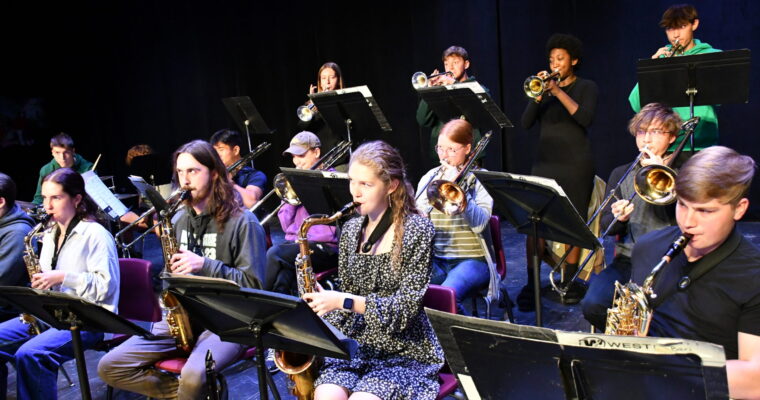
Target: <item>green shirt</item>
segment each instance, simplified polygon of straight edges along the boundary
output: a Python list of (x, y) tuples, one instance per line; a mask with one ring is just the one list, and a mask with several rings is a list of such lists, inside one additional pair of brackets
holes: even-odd
[[(36, 204), (42, 204), (43, 200), (41, 193), (41, 184), (45, 176), (62, 167), (53, 159), (40, 169), (38, 183), (35, 195), (33, 201)], [(81, 174), (88, 171), (92, 168), (93, 163), (86, 160), (78, 154), (74, 154), (74, 162), (72, 169)]]
[[(437, 144), (438, 137), (443, 126), (447, 121), (441, 121), (438, 117), (424, 100), (420, 100), (416, 114), (417, 123), (421, 126), (431, 128), (430, 143), (430, 149), (434, 161), (438, 158), (435, 148)], [(480, 131), (477, 129), (473, 129), (473, 146), (477, 145), (481, 137)], [(476, 81), (475, 76), (469, 76), (464, 82), (471, 82)], [(486, 93), (490, 95), (490, 91), (484, 86), (483, 87)], [(479, 159), (485, 156), (482, 153), (478, 158)]]
[[(694, 115), (701, 118), (694, 132), (694, 143), (695, 151), (718, 144), (719, 133), (718, 130), (718, 121), (715, 109), (712, 105), (694, 106)], [(722, 51), (714, 48), (710, 45), (694, 39), (695, 46), (682, 55), (689, 55), (719, 52)], [(634, 111), (639, 112), (641, 108), (639, 93), (639, 86), (637, 82), (629, 97), (629, 101)], [(690, 118), (690, 114), (689, 107), (674, 107), (673, 110), (678, 113), (684, 121)], [(681, 135), (670, 147), (668, 151), (674, 151), (683, 138)], [(688, 142), (684, 150), (690, 150)]]

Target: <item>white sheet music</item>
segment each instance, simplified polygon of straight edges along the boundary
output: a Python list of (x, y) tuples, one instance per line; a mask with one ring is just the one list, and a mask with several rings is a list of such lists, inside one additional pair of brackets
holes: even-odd
[(87, 193), (98, 206), (102, 210), (112, 218), (117, 219), (128, 212), (128, 210), (124, 204), (114, 196), (114, 195), (102, 181), (94, 171), (88, 171), (82, 174), (81, 174), (85, 182), (85, 189)]
[(515, 179), (533, 183), (538, 184), (549, 187), (553, 189), (560, 195), (563, 197), (567, 197), (564, 191), (558, 183), (553, 179), (537, 176), (528, 175), (512, 174), (510, 172), (509, 176)]

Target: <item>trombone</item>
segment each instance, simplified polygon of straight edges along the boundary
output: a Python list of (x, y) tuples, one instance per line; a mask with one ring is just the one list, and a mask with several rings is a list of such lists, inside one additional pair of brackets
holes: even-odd
[(237, 174), (245, 165), (259, 156), (272, 145), (268, 142), (261, 142), (254, 150), (250, 152), (228, 167), (227, 168), (227, 172), (233, 176)]
[(430, 79), (436, 77), (444, 75), (452, 76), (453, 78), (453, 73), (450, 71), (446, 71), (432, 74), (428, 76), (423, 72), (419, 71), (414, 73), (411, 79), (413, 88), (417, 89), (431, 86), (430, 85)]
[[(276, 195), (281, 199), (281, 203), (270, 213), (260, 221), (261, 225), (265, 225), (281, 208), (286, 203), (295, 206), (301, 205), (301, 203), (289, 182), (283, 173), (278, 173), (273, 180), (273, 184), (274, 188), (257, 202), (249, 211), (254, 212), (258, 209), (272, 196)], [(330, 168), (339, 161), (351, 149), (351, 141), (342, 141), (313, 164), (309, 169), (312, 170), (325, 170)]]
[(470, 187), (472, 181), (467, 178), (474, 164), (475, 159), (483, 152), (490, 141), (492, 135), (492, 131), (488, 131), (481, 139), (465, 163), (463, 168), (453, 181), (441, 180), (443, 179), (433, 180), (427, 184), (425, 189), (430, 206), (447, 215), (452, 216), (461, 214), (467, 208), (467, 203), (466, 194)]
[[(677, 174), (671, 167), (682, 151), (689, 138), (693, 133), (701, 117), (693, 117), (681, 124), (681, 130), (685, 132), (684, 138), (672, 154), (670, 160), (664, 165), (651, 165), (641, 168), (634, 177), (634, 193), (626, 199), (629, 204), (638, 195), (643, 201), (655, 205), (667, 205), (676, 201), (675, 182)], [(572, 245), (566, 252), (549, 274), (549, 280), (554, 290), (564, 297), (569, 289), (571, 284), (578, 276), (596, 252), (596, 249), (591, 250), (579, 266), (574, 276), (570, 279), (565, 287), (561, 287), (554, 281), (554, 275), (564, 262), (572, 249)], [(607, 197), (597, 209), (587, 223), (588, 227), (598, 217), (603, 209), (607, 207), (612, 198), (616, 198), (615, 193), (626, 178), (639, 162), (644, 153), (643, 150), (633, 163), (632, 163)], [(617, 222), (616, 215), (598, 239), (601, 243)]]
[(543, 95), (546, 89), (546, 82), (553, 79), (559, 81), (560, 79), (560, 74), (559, 70), (556, 70), (544, 78), (542, 78), (537, 75), (530, 76), (524, 81), (523, 88), (526, 95), (531, 98), (535, 99)]

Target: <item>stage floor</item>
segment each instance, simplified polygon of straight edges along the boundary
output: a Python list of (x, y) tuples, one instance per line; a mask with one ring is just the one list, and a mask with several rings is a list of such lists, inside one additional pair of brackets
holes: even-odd
[[(506, 223), (502, 223), (502, 239), (507, 259), (507, 275), (502, 284), (514, 301), (526, 281), (525, 235), (517, 233), (513, 227)], [(565, 306), (554, 300), (554, 296), (546, 295), (542, 298), (544, 327), (573, 331), (589, 331), (589, 325), (582, 316), (579, 305)], [(230, 399), (235, 400), (259, 399), (257, 376), (252, 362), (246, 361), (231, 366), (224, 372), (229, 386)], [(106, 387), (97, 375), (97, 363), (103, 353), (87, 350), (86, 357), (92, 395), (94, 399), (105, 399)], [(757, 246), (760, 246), (760, 222), (741, 222), (738, 227), (744, 235)], [(80, 397), (79, 386), (69, 387), (63, 376), (59, 375), (59, 399), (75, 399)], [(535, 312), (520, 312), (515, 305), (513, 310), (516, 324), (534, 325)], [(287, 394), (285, 375), (280, 372), (275, 375), (274, 379), (283, 398), (293, 398)], [(8, 379), (8, 399), (16, 399), (15, 373), (11, 367)], [(114, 399), (140, 399), (145, 397), (132, 393), (116, 390)], [(77, 381), (76, 365), (74, 361), (64, 363), (64, 367), (75, 382)], [(146, 248), (146, 259), (161, 259), (159, 247)], [(542, 267), (542, 286), (549, 286), (548, 277), (549, 268), (545, 263)], [(273, 241), (277, 243), (283, 240), (282, 231), (276, 226), (272, 231)], [(498, 305), (492, 312), (492, 318), (500, 320), (506, 311)], [(612, 242), (607, 240), (604, 247), (611, 250)], [(607, 251), (609, 261), (611, 251)], [(480, 310), (484, 309), (481, 303)]]

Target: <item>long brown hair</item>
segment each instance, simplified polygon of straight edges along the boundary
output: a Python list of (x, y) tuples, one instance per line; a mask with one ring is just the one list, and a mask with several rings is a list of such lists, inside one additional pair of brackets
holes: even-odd
[(398, 150), (385, 142), (378, 140), (362, 144), (353, 153), (350, 160), (349, 166), (355, 162), (373, 169), (375, 173), (387, 186), (394, 180), (399, 182), (398, 188), (390, 194), (390, 206), (392, 210), (392, 221), (395, 226), (394, 231), (395, 239), (398, 245), (394, 246), (391, 256), (392, 265), (397, 268), (400, 264), (401, 249), (403, 245), (404, 223), (405, 217), (412, 214), (419, 214), (414, 201), (414, 190), (407, 178), (404, 162)]
[(218, 232), (223, 232), (225, 222), (232, 216), (236, 215), (241, 212), (240, 207), (235, 196), (236, 193), (230, 181), (225, 167), (214, 148), (208, 142), (201, 140), (194, 140), (179, 147), (173, 154), (173, 162), (174, 170), (173, 179), (175, 183), (179, 184), (179, 180), (176, 169), (178, 156), (183, 153), (189, 154), (200, 163), (209, 169), (211, 177), (208, 207), (209, 213), (214, 214), (217, 225)]
[(61, 185), (63, 191), (73, 198), (81, 194), (81, 200), (76, 207), (76, 216), (80, 219), (100, 222), (97, 217), (98, 207), (86, 192), (84, 180), (80, 174), (70, 168), (61, 168), (52, 172), (43, 178), (43, 182), (52, 182)]

